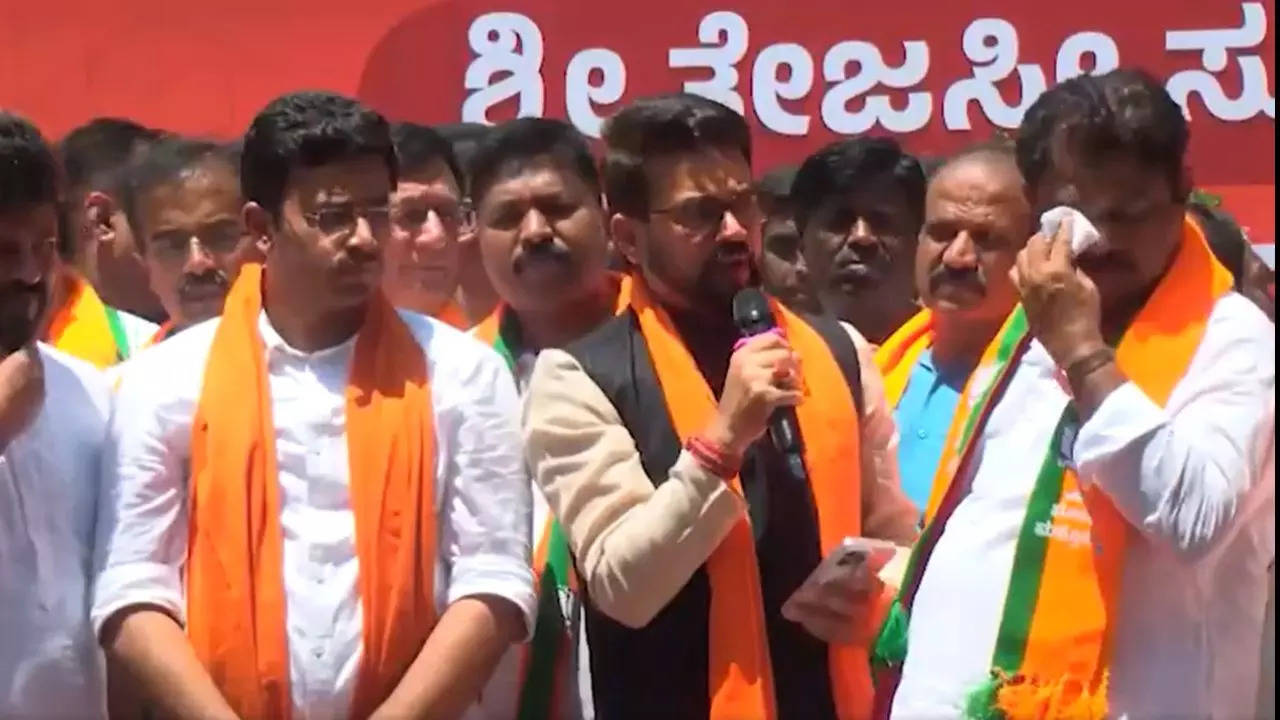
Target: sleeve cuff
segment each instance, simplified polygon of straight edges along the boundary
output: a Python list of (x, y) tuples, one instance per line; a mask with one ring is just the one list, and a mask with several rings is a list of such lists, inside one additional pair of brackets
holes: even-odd
[(180, 625), (185, 626), (185, 606), (181, 584), (176, 570), (166, 565), (157, 563), (133, 563), (109, 568), (101, 573), (97, 580), (90, 617), (95, 637), (100, 637), (103, 627), (112, 616), (131, 606), (152, 605), (163, 609), (174, 617)]
[(1145, 393), (1132, 382), (1127, 382), (1106, 397), (1088, 421), (1081, 426), (1072, 449), (1072, 456), (1080, 474), (1082, 482), (1098, 481), (1105, 489), (1108, 479), (1106, 475), (1092, 472), (1093, 467), (1129, 447), (1136, 441), (1148, 435), (1168, 421), (1163, 409), (1147, 397)]
[(513, 558), (492, 554), (459, 558), (454, 561), (447, 596), (447, 605), (468, 597), (489, 596), (501, 598), (513, 604), (524, 616), (525, 634), (520, 642), (526, 642), (532, 637), (537, 611), (537, 602), (532, 571), (527, 564)]

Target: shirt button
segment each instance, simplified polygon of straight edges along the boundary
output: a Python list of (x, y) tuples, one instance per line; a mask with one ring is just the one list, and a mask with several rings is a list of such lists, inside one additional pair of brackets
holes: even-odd
[(921, 429), (917, 431), (917, 435), (919, 439), (924, 439), (927, 437), (927, 433), (925, 430)]
[(323, 647), (319, 645), (315, 645), (312, 650), (312, 654), (314, 658), (319, 659), (323, 657), (324, 653)]

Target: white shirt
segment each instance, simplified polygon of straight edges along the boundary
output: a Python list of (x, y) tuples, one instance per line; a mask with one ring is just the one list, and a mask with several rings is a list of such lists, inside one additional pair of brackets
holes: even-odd
[[(1110, 682), (1110, 716), (1140, 718), (1249, 718), (1255, 711), (1269, 566), (1274, 556), (1274, 392), (1275, 330), (1262, 313), (1242, 297), (1231, 293), (1214, 306), (1203, 340), (1188, 369), (1162, 409), (1131, 382), (1114, 391), (1081, 428), (1072, 451), (1082, 482), (1099, 485), (1134, 528), (1127, 546)], [(1046, 351), (1037, 341), (1029, 348), (980, 439), (972, 491), (957, 507), (924, 572), (911, 616), (906, 663), (893, 706), (894, 717), (908, 720), (959, 717), (966, 694), (988, 676), (1018, 535), (1036, 472), (1068, 398)]]
[[(343, 718), (348, 714), (362, 651), (362, 626), (353, 514), (350, 503), (344, 396), (355, 340), (309, 354), (288, 347), (262, 314), (259, 326), (266, 350), (280, 488), (283, 565), (292, 701), (297, 718)], [(404, 310), (399, 313), (426, 352), (436, 439), (437, 568), (434, 587), (438, 611), (466, 596), (501, 596), (520, 608), (530, 628), (536, 603), (529, 557), (530, 494), (521, 451), (518, 396), (505, 364), (495, 352), (446, 324)], [(102, 519), (103, 550), (93, 608), (95, 628), (123, 607), (152, 603), (184, 620), (181, 574), (187, 547), (187, 479), (192, 416), (198, 402), (206, 359), (219, 319), (197, 325), (138, 356), (125, 370), (110, 431), (114, 455), (106, 473)]]
[[(560, 594), (561, 615), (565, 620), (576, 645), (568, 666), (576, 671), (571, 677), (565, 679), (570, 687), (561, 687), (555, 696), (558, 700), (557, 717), (563, 720), (591, 720), (594, 716), (594, 710), (584, 609), (579, 595)], [(516, 715), (523, 678), (525, 657), (529, 650), (529, 645), (518, 645), (511, 648), (504, 654), (483, 692), (479, 703), (465, 716), (465, 720), (508, 720)], [(532, 503), (531, 547), (536, 548), (551, 512), (546, 500), (539, 488), (530, 480)], [(525, 351), (515, 358), (514, 375), (517, 387), (522, 395), (527, 388), (538, 354)]]
[(99, 469), (110, 406), (109, 389), (95, 368), (41, 343), (38, 347), (45, 374), (45, 400), (36, 418), (0, 455), (0, 717), (106, 717), (103, 661), (89, 620), (90, 580)]

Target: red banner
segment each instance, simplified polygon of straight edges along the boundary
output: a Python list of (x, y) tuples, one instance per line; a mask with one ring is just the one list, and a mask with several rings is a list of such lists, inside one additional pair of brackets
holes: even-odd
[(215, 136), (238, 135), (263, 102), (284, 91), (316, 86), (359, 95), (393, 118), (432, 122), (498, 120), (519, 114), (565, 117), (589, 134), (597, 134), (600, 119), (634, 97), (683, 89), (713, 97), (742, 111), (755, 127), (758, 169), (797, 160), (821, 144), (840, 136), (893, 133), (918, 154), (942, 154), (1018, 123), (1024, 110), (1043, 89), (1068, 76), (1118, 66), (1144, 66), (1163, 81), (1192, 119), (1192, 163), (1198, 185), (1220, 194), (1258, 242), (1274, 242), (1274, 1), (1205, 3), (1201, 0), (1168, 0), (1157, 5), (1094, 0), (1052, 4), (999, 0), (859, 6), (838, 0), (809, 0), (800, 6), (768, 0), (667, 0), (603, 4), (587, 0), (523, 0), (516, 9), (497, 11), (483, 2), (386, 0), (359, 6), (327, 0), (207, 0), (200, 4), (147, 0), (15, 4), (0, 29), (0, 92), (5, 106), (27, 113), (55, 137), (92, 114), (126, 115), (160, 127)]

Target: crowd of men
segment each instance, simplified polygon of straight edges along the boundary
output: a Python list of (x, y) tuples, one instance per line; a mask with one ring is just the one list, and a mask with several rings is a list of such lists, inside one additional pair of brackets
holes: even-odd
[(1016, 134), (924, 161), (883, 136), (840, 140), (790, 167), (753, 174), (751, 131), (740, 114), (705, 98), (681, 93), (633, 101), (604, 124), (602, 157), (566, 122), (525, 117), (492, 128), (392, 123), (356, 100), (323, 92), (290, 93), (267, 104), (233, 144), (187, 138), (116, 119), (95, 119), (52, 145), (27, 119), (0, 111), (0, 717), (624, 719), (1247, 718), (1270, 712), (1274, 581), (1274, 277), (1224, 209), (1194, 203), (1186, 119), (1161, 85), (1139, 70), (1064, 81), (1034, 102)]

